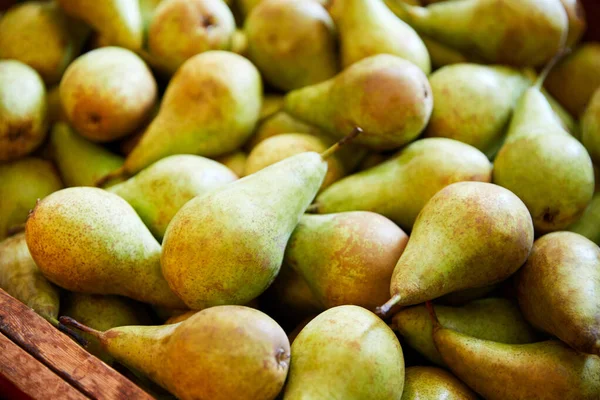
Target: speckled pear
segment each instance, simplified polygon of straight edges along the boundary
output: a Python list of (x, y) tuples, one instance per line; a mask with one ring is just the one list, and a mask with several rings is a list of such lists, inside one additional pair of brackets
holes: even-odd
[(415, 366), (406, 368), (405, 375), (405, 384), (401, 400), (425, 400), (429, 399), (460, 400), (477, 400), (476, 394), (462, 382), (453, 375), (445, 370), (435, 367)]

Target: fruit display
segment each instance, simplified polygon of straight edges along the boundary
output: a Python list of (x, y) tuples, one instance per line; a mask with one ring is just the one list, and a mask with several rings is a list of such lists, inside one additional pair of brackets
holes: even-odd
[(36, 312), (42, 324), (106, 368), (112, 366), (156, 399), (209, 400), (600, 400), (600, 34), (600, 4), (583, 0), (21, 0), (0, 2), (0, 289)]

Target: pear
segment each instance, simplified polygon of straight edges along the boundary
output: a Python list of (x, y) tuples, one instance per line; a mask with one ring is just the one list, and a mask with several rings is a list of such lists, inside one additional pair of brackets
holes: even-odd
[[(69, 293), (61, 306), (61, 315), (69, 316), (91, 328), (104, 331), (116, 327), (131, 325), (146, 325), (150, 324), (150, 320), (149, 316), (145, 311), (142, 305), (125, 298), (117, 296), (112, 296), (94, 295), (79, 293)], [(112, 365), (115, 359), (103, 350), (100, 343), (96, 337), (84, 332), (82, 336), (88, 341), (87, 350), (98, 357), (107, 364)]]
[(47, 114), (46, 91), (44, 84), (39, 74), (32, 68), (27, 65), (15, 60), (0, 60), (0, 162), (15, 160), (33, 152), (43, 141), (47, 132)]
[(103, 180), (120, 175), (130, 176), (164, 157), (177, 154), (195, 154), (210, 157), (222, 155), (237, 149), (249, 138), (259, 117), (262, 94), (262, 85), (259, 73), (247, 59), (233, 53), (222, 51), (209, 51), (192, 57), (184, 63), (170, 81), (162, 100), (158, 114), (149, 126), (138, 144), (128, 156), (122, 169), (118, 170)]
[[(525, 91), (516, 105), (508, 130), (506, 139), (494, 162), (493, 181), (515, 193), (527, 206), (532, 217), (537, 232), (542, 233), (564, 229), (579, 218), (591, 200), (594, 190), (594, 174), (591, 160), (585, 148), (563, 128), (552, 109), (540, 90), (544, 77), (543, 72), (535, 85)], [(553, 66), (549, 64), (546, 71)]]
[(597, 88), (600, 87), (600, 77), (597, 72), (600, 68), (600, 43), (596, 42), (588, 42), (582, 44), (560, 62), (556, 66), (549, 74), (544, 84), (545, 88), (575, 117), (579, 117), (584, 111), (590, 99)]
[(254, 8), (264, 0), (236, 0), (235, 4), (236, 4), (238, 9), (239, 9), (241, 16), (245, 19), (251, 12), (253, 8)]
[(401, 400), (421, 400), (430, 399), (459, 400), (477, 400), (476, 394), (469, 389), (466, 385), (451, 374), (444, 370), (436, 367), (414, 366), (405, 369), (405, 385)]
[(455, 291), (486, 286), (504, 280), (514, 273), (527, 259), (533, 244), (533, 223), (525, 205), (517, 196), (508, 190), (494, 184), (479, 182), (458, 182), (445, 187), (433, 196), (421, 211), (415, 223), (408, 243), (394, 270), (390, 290), (392, 298), (377, 311), (385, 315), (393, 305), (410, 305), (433, 299)]
[(222, 164), (228, 168), (239, 177), (244, 176), (245, 172), (245, 168), (248, 156), (245, 152), (240, 150), (235, 152), (229, 153), (215, 158), (215, 162), (216, 161)]
[(584, 7), (583, 6), (581, 0), (561, 0), (562, 3), (567, 13), (569, 29), (568, 30), (568, 35), (566, 41), (566, 46), (571, 48), (577, 44), (582, 37), (587, 27)]
[(79, 26), (80, 22), (68, 18), (56, 3), (50, 2), (33, 1), (18, 5), (10, 9), (0, 21), (0, 59), (12, 59), (20, 61), (30, 66), (36, 70), (47, 84), (53, 84), (59, 81), (66, 68), (79, 53), (86, 36), (87, 28)]
[[(259, 143), (250, 153), (247, 160), (245, 168), (245, 175), (249, 175), (263, 169), (268, 166), (296, 154), (308, 151), (321, 153), (334, 143), (332, 139), (316, 137), (308, 134), (290, 133), (275, 136), (267, 139)], [(327, 173), (323, 182), (320, 190), (324, 189), (340, 179), (346, 175), (344, 166), (338, 155), (334, 155), (327, 160), (328, 166)]]
[(329, 11), (338, 30), (342, 65), (345, 68), (362, 59), (382, 53), (392, 54), (412, 62), (420, 68), (428, 75), (431, 71), (431, 63), (428, 51), (420, 37), (411, 27), (394, 15), (382, 0), (332, 0), (329, 6)]
[(59, 5), (63, 8), (68, 15), (80, 19), (84, 21), (106, 37), (110, 44), (130, 49), (135, 51), (141, 49), (143, 42), (143, 28), (140, 8), (138, 0), (107, 0), (91, 3), (86, 0), (58, 0)]
[(285, 110), (293, 116), (318, 127), (337, 137), (341, 137), (355, 126), (360, 126), (364, 131), (364, 135), (356, 139), (356, 143), (378, 151), (397, 148), (415, 139), (425, 127), (429, 119), (433, 104), (430, 85), (425, 75), (415, 64), (392, 55), (382, 54), (366, 58), (352, 65), (333, 78), (321, 83), (292, 91), (287, 94), (285, 100)]
[(486, 297), (491, 293), (495, 291), (499, 286), (499, 284), (493, 284), (487, 286), (476, 288), (467, 289), (461, 290), (444, 295), (437, 299), (436, 303), (452, 306), (457, 306), (464, 305), (472, 301), (480, 299)]
[(397, 15), (413, 27), (416, 31), (444, 44), (490, 63), (505, 64), (516, 66), (537, 66), (549, 61), (552, 57), (565, 43), (569, 26), (567, 14), (560, 0), (478, 0), (444, 1), (424, 7), (412, 6), (397, 0), (388, 0), (388, 4)]
[(280, 95), (276, 94), (265, 94), (264, 96), (262, 105), (260, 113), (260, 119), (261, 121), (275, 114), (280, 111), (283, 107), (284, 101), (284, 97)]
[(161, 326), (130, 326), (114, 328), (104, 332), (99, 332), (68, 318), (60, 318), (64, 322), (86, 331), (99, 339), (104, 349), (119, 362), (144, 374), (182, 400), (200, 399), (223, 400), (237, 399), (242, 400), (253, 400), (258, 399), (273, 400), (282, 388), (288, 372), (290, 352), (289, 343), (285, 333), (277, 323), (265, 314), (257, 310), (241, 306), (219, 306), (200, 311), (185, 321), (176, 324)]
[(333, 308), (322, 313), (307, 324), (294, 341), (292, 347), (292, 362), (283, 400), (310, 399), (352, 400), (365, 399), (396, 400), (401, 398), (404, 382), (404, 360), (401, 346), (393, 332), (384, 322), (371, 312), (358, 306), (347, 305)]
[(534, 243), (532, 252), (526, 263), (519, 271), (516, 277), (519, 303), (525, 317), (536, 327), (557, 337), (576, 350), (586, 353), (600, 355), (600, 299), (595, 294), (600, 291), (600, 248), (588, 239), (573, 232), (555, 232), (543, 236)]
[(236, 175), (228, 168), (217, 162), (203, 157), (192, 155), (175, 155), (160, 160), (143, 170), (133, 177), (126, 181), (113, 186), (106, 190), (118, 195), (127, 201), (135, 210), (142, 220), (157, 239), (161, 241), (169, 223), (183, 205), (193, 198), (209, 192), (237, 179)]
[(590, 101), (586, 109), (581, 118), (582, 132), (582, 142), (589, 154), (593, 162), (600, 165), (600, 89), (597, 89)]
[(340, 180), (322, 192), (316, 199), (316, 210), (320, 213), (331, 213), (358, 210), (370, 211), (382, 214), (396, 223), (405, 230), (410, 231), (418, 214), (425, 205), (440, 189), (454, 182), (473, 180), (487, 182), (491, 181), (491, 164), (485, 155), (470, 145), (446, 138), (430, 138), (417, 141), (407, 146), (390, 159), (378, 165)]
[(148, 49), (151, 55), (160, 59), (162, 64), (166, 66), (171, 73), (175, 72), (179, 66), (189, 58), (197, 54), (210, 50), (230, 50), (232, 43), (232, 37), (235, 31), (235, 22), (229, 7), (221, 0), (165, 0), (155, 9), (148, 32)]
[(48, 281), (41, 273), (31, 256), (27, 247), (24, 233), (19, 233), (0, 242), (0, 288), (4, 290), (9, 294), (25, 304), (54, 325), (58, 327), (59, 300), (59, 289)]
[(323, 153), (305, 152), (285, 159), (251, 175), (191, 200), (183, 206), (171, 221), (165, 234), (161, 261), (163, 273), (171, 288), (191, 309), (200, 309), (215, 305), (230, 304), (244, 304), (257, 297), (269, 286), (276, 276), (282, 263), (286, 245), (301, 216), (310, 204), (322, 183), (327, 171), (327, 158), (334, 153), (339, 146), (359, 133), (361, 129), (356, 129), (348, 137)]
[(62, 183), (58, 173), (52, 163), (41, 159), (28, 157), (9, 163), (0, 164), (0, 240), (6, 238), (10, 229), (15, 226), (25, 223), (29, 212), (35, 205), (36, 201), (62, 188)]
[(304, 215), (290, 238), (285, 254), (284, 263), (291, 266), (305, 280), (317, 299), (327, 308), (348, 304), (358, 305), (371, 310), (388, 299), (390, 282), (394, 268), (408, 241), (408, 236), (390, 220), (376, 213), (357, 211), (323, 215)]
[(470, 62), (469, 60), (465, 55), (450, 47), (428, 37), (423, 35), (419, 35), (425, 45), (430, 56), (431, 63), (433, 68), (437, 69), (447, 65)]
[(559, 341), (553, 340), (528, 344), (506, 344), (472, 337), (444, 327), (436, 320), (433, 331), (433, 340), (444, 361), (455, 375), (487, 400), (537, 399), (542, 400), (559, 400), (568, 399), (589, 400), (598, 399), (600, 395), (600, 358), (593, 355), (587, 355), (574, 351)]
[(78, 58), (68, 67), (60, 84), (60, 94), (63, 106), (70, 123), (81, 135), (93, 141), (107, 142), (126, 136), (138, 128), (148, 119), (157, 100), (157, 86), (151, 72), (141, 58), (129, 50), (115, 47), (103, 47), (89, 52)]
[(68, 122), (60, 97), (60, 86), (56, 85), (48, 90), (46, 98), (47, 98), (47, 116), (49, 125), (53, 125), (57, 122)]
[(148, 30), (153, 18), (155, 12), (157, 8), (164, 0), (139, 0), (139, 5), (141, 16), (142, 23), (143, 27), (144, 37), (147, 39)]
[[(526, 321), (516, 305), (509, 300), (501, 298), (486, 298), (488, 299), (477, 300), (460, 307), (436, 306), (436, 313), (441, 323), (446, 327), (471, 336), (496, 342), (517, 344), (532, 343), (536, 341), (536, 335), (534, 330)], [(401, 334), (405, 342), (418, 351), (433, 363), (442, 366), (446, 366), (432, 339), (432, 324), (427, 310), (423, 304), (403, 309), (395, 314), (392, 321), (392, 328)]]
[(55, 156), (57, 166), (61, 176), (66, 186), (70, 187), (79, 186), (93, 186), (98, 179), (110, 172), (123, 165), (124, 159), (120, 156), (113, 153), (98, 144), (89, 141), (81, 136), (70, 127), (67, 123), (59, 122), (53, 126), (50, 137), (51, 142)]
[(429, 137), (446, 137), (470, 144), (488, 155), (497, 149), (502, 138), (507, 124), (518, 99), (530, 85), (530, 81), (519, 71), (510, 67), (498, 66), (488, 66), (475, 64), (463, 63), (444, 67), (433, 73), (430, 77), (430, 83), (435, 101), (430, 121), (425, 134)]
[(324, 7), (315, 1), (295, 0), (265, 0), (255, 7), (245, 21), (244, 28), (248, 41), (248, 56), (262, 73), (266, 81), (279, 89), (287, 91), (319, 83), (335, 76), (339, 69), (336, 52), (335, 25)]
[(283, 111), (278, 111), (262, 120), (257, 127), (254, 134), (245, 146), (250, 151), (264, 140), (277, 135), (288, 133), (305, 133), (320, 137), (329, 137), (320, 130), (314, 126), (303, 122), (295, 118)]
[(42, 272), (50, 281), (68, 290), (85, 293), (122, 295), (141, 301), (173, 308), (184, 308), (183, 304), (170, 290), (161, 273), (160, 266), (161, 247), (128, 203), (116, 195), (97, 188), (78, 187), (60, 190), (48, 196), (39, 202), (30, 214), (26, 224), (26, 239), (31, 255)]
[(593, 197), (589, 205), (582, 215), (580, 219), (568, 227), (568, 230), (579, 234), (600, 245), (600, 192), (596, 192)]

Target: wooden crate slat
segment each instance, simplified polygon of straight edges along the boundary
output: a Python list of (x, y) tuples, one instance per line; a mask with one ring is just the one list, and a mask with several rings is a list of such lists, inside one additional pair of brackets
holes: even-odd
[(65, 335), (56, 329), (32, 310), (0, 289), (0, 331), (23, 349), (41, 362), (70, 384), (92, 399), (113, 400), (121, 399), (136, 400), (150, 400), (154, 398), (103, 362), (86, 351)]

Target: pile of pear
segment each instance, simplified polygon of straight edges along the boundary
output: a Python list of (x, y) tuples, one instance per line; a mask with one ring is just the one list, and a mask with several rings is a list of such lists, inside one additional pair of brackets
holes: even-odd
[(4, 2), (0, 5), (0, 287), (103, 361), (113, 366), (157, 399), (332, 400), (490, 399), (600, 400), (600, 196), (596, 165), (600, 166), (600, 43), (583, 39), (588, 21), (578, 0), (55, 0)]

